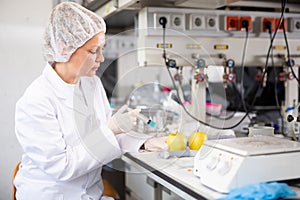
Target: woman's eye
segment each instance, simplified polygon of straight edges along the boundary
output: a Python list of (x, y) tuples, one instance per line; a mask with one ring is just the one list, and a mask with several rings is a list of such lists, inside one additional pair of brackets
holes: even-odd
[(92, 54), (96, 54), (98, 52), (96, 51), (90, 51), (92, 50), (88, 51)]

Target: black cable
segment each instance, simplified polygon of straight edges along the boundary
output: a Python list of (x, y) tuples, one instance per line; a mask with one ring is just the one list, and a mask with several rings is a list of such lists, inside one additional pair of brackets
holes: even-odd
[(233, 118), (236, 113), (236, 111), (233, 111), (230, 115), (222, 116), (218, 116), (207, 113), (205, 114), (212, 117), (213, 117), (217, 119), (224, 120), (228, 120)]
[(183, 109), (190, 117), (204, 125), (209, 126), (213, 128), (219, 129), (223, 129), (222, 128), (214, 126), (203, 121), (197, 118), (191, 114), (190, 113), (186, 108), (183, 103), (181, 99), (180, 98), (179, 92), (172, 75), (170, 71), (170, 68), (167, 63), (168, 63), (167, 61), (165, 47), (165, 30), (166, 32), (164, 25), (163, 28), (163, 53), (164, 53), (163, 57), (165, 61), (165, 65), (167, 69), (169, 76), (172, 82), (172, 84), (176, 92), (177, 99), (179, 103), (179, 105), (181, 105)]
[[(274, 40), (279, 28), (282, 23), (284, 10), (285, 10), (285, 3), (284, 6), (282, 8), (281, 17), (280, 15), (280, 20), (276, 28), (272, 38), (271, 41), (268, 51), (266, 59), (266, 61), (260, 84), (258, 84), (255, 90), (255, 95), (253, 99), (249, 109), (247, 110), (245, 115), (241, 118), (239, 122), (236, 123), (236, 124), (229, 127), (222, 127), (224, 128), (217, 127), (202, 121), (198, 119), (189, 113), (181, 101), (181, 100), (179, 97), (179, 92), (174, 81), (171, 73), (167, 64), (167, 61), (165, 56), (164, 54), (164, 58), (166, 63), (167, 70), (171, 79), (172, 83), (175, 88), (176, 93), (178, 97), (178, 100), (180, 104), (183, 108), (184, 110), (190, 117), (204, 125), (209, 126), (213, 128), (225, 130), (226, 129), (232, 129), (236, 127), (241, 124), (244, 120), (249, 114), (249, 113), (252, 109), (257, 98), (257, 93), (261, 86), (263, 82), (266, 72), (267, 72), (268, 62), (270, 56), (270, 52), (273, 46), (273, 44)], [(163, 37), (165, 37), (165, 28), (163, 28)], [(164, 51), (165, 53), (165, 47), (163, 44)]]
[(267, 53), (265, 66), (263, 72), (261, 81), (257, 86), (255, 90), (255, 95), (253, 99), (249, 109), (248, 109), (246, 113), (237, 124), (231, 127), (227, 127), (230, 128), (234, 128), (240, 124), (246, 117), (252, 109), (256, 101), (257, 97), (258, 91), (261, 87), (265, 76), (267, 72), (268, 65), (268, 61), (270, 56), (270, 52), (273, 47), (273, 43), (279, 28), (281, 24), (283, 19), (283, 15), (285, 10), (285, 3), (282, 8), (280, 19), (280, 20), (276, 28), (271, 40), (268, 51)]
[(234, 125), (233, 126), (224, 128), (225, 129), (232, 129), (236, 127), (240, 124), (242, 123), (242, 122), (246, 117), (252, 109), (257, 98), (257, 93), (258, 91), (261, 87), (265, 76), (267, 71), (269, 56), (270, 56), (270, 52), (273, 47), (273, 43), (279, 28), (282, 22), (284, 10), (285, 10), (285, 3), (282, 8), (280, 19), (280, 20), (276, 28), (270, 43), (266, 58), (266, 61), (264, 69), (262, 76), (261, 82), (258, 84), (255, 90), (255, 95), (249, 108), (246, 113), (241, 119), (241, 120)]
[(177, 99), (179, 102), (179, 103), (186, 113), (193, 119), (199, 122), (204, 125), (209, 126), (213, 128), (219, 129), (223, 129), (222, 128), (214, 126), (203, 121), (197, 118), (190, 113), (186, 108), (180, 98), (179, 92), (177, 87), (173, 79), (172, 75), (168, 66), (167, 65), (167, 70), (172, 82), (174, 88), (176, 92), (177, 98)]
[[(290, 55), (289, 46), (287, 40), (286, 32), (285, 28), (284, 17), (284, 12), (283, 14), (283, 32), (286, 45), (287, 52), (287, 56), (289, 60), (290, 59)], [(285, 5), (287, 1), (288, 0), (284, 0), (283, 2), (282, 0), (282, 9), (285, 9)]]
[[(235, 90), (237, 94), (240, 98), (242, 106), (245, 112), (247, 113), (247, 106), (245, 105), (244, 96), (244, 91), (243, 93), (244, 85), (244, 74), (245, 66), (244, 64), (246, 52), (246, 48), (248, 45), (249, 32), (248, 25), (249, 27), (248, 21), (244, 21), (243, 20), (242, 25), (245, 29), (246, 30), (246, 34), (243, 48), (242, 59), (241, 66), (242, 70), (241, 79), (241, 89), (240, 93), (235, 86)], [(237, 111), (236, 111), (228, 117), (222, 119), (226, 120), (232, 118)], [(250, 115), (248, 115), (249, 120), (251, 121)], [(218, 118), (215, 116), (214, 116), (214, 117)], [(235, 85), (234, 83), (233, 85)]]
[(275, 30), (273, 37), (272, 37), (270, 45), (267, 53), (265, 66), (263, 71), (262, 78), (260, 82), (255, 89), (255, 94), (251, 104), (250, 105), (249, 109), (246, 110), (246, 114), (241, 118), (241, 120), (234, 125), (230, 127), (222, 128), (225, 129), (232, 129), (236, 127), (242, 123), (243, 121), (249, 114), (252, 110), (256, 101), (256, 100), (258, 96), (258, 92), (261, 87), (265, 76), (267, 72), (268, 65), (268, 61), (270, 56), (270, 51), (271, 51), (273, 47), (273, 43), (276, 35), (280, 26), (281, 25), (283, 16), (284, 8), (282, 8), (282, 10), (279, 24), (278, 25)]
[[(192, 118), (197, 121), (204, 125), (209, 126), (213, 128), (224, 130), (225, 129), (232, 129), (232, 126), (227, 128), (223, 128), (212, 125), (201, 120), (192, 115), (186, 108), (182, 102), (180, 98), (179, 92), (177, 87), (173, 79), (173, 77), (171, 73), (168, 64), (167, 66), (167, 61), (165, 47), (165, 28), (163, 28), (163, 42), (164, 42), (163, 46), (163, 50), (164, 54), (163, 56), (165, 60), (166, 65), (168, 73), (170, 77), (174, 88), (176, 92), (177, 98), (179, 102), (179, 103), (187, 114)], [(247, 31), (246, 38), (244, 46), (243, 55), (243, 61), (241, 62), (245, 62), (244, 61), (246, 46), (248, 39), (248, 27), (246, 27), (246, 33)], [(245, 116), (245, 117), (248, 116), (248, 111), (246, 115)], [(233, 127), (235, 127), (239, 125), (238, 123), (237, 125)], [(241, 123), (242, 121), (238, 122)]]
[(159, 22), (160, 26), (161, 24), (163, 28), (163, 57), (165, 60), (166, 61), (167, 57), (166, 59), (166, 55), (165, 44), (166, 46), (165, 39), (165, 31), (167, 22), (167, 18), (165, 17), (160, 17)]
[[(284, 21), (283, 22), (283, 33), (286, 46), (287, 52), (287, 57), (288, 59), (287, 64), (296, 80), (297, 80), (298, 84), (299, 85), (300, 85), (300, 81), (296, 74), (295, 74), (291, 61), (292, 61), (290, 57), (290, 53), (289, 46), (286, 33)], [(284, 9), (285, 5), (287, 1), (288, 0), (285, 0), (284, 3), (282, 1), (282, 9)]]
[[(271, 62), (274, 74), (274, 91), (275, 97), (276, 107), (279, 108), (279, 114), (281, 121), (281, 133), (283, 133), (284, 129), (284, 120), (281, 109), (280, 108), (277, 92), (277, 86), (278, 82), (277, 71), (275, 67), (274, 60), (273, 48), (272, 46), (271, 55)], [(269, 27), (269, 30), (270, 42), (272, 38), (272, 27)]]
[[(165, 65), (167, 69), (169, 76), (172, 82), (172, 84), (176, 92), (177, 99), (179, 103), (179, 105), (181, 105), (184, 110), (190, 117), (204, 125), (212, 127), (217, 129), (221, 129), (221, 128), (211, 125), (203, 121), (198, 119), (191, 114), (190, 113), (186, 108), (183, 103), (181, 99), (180, 98), (179, 92), (172, 75), (170, 71), (170, 67), (167, 64), (167, 60), (166, 55), (162, 56), (164, 57), (165, 63), (167, 65)], [(163, 37), (164, 37), (163, 41), (165, 41), (165, 27), (163, 27)], [(164, 51), (163, 51), (165, 55), (165, 44), (164, 42), (163, 47)]]
[(164, 32), (163, 30), (163, 57), (165, 60), (165, 62), (167, 58), (166, 57), (166, 49), (165, 44), (166, 46), (165, 39), (165, 28), (163, 28)]
[[(249, 24), (247, 23), (248, 24), (244, 24), (246, 31), (246, 35), (244, 43), (242, 58), (241, 69), (242, 67), (241, 82), (241, 99), (243, 108), (246, 113), (248, 113), (247, 110), (247, 108), (245, 104), (244, 97), (244, 75), (245, 67), (244, 63), (245, 59), (246, 49), (248, 42), (248, 37), (249, 33), (248, 28)], [(251, 119), (249, 115), (247, 115), (250, 121), (251, 121)]]
[[(199, 122), (204, 125), (209, 126), (213, 128), (224, 130), (227, 129), (232, 129), (236, 127), (242, 123), (245, 118), (249, 115), (249, 110), (246, 110), (246, 114), (242, 117), (240, 121), (236, 123), (236, 124), (229, 127), (223, 127), (223, 128), (212, 125), (201, 120), (197, 118), (190, 113), (189, 112), (184, 105), (179, 97), (179, 92), (174, 81), (171, 73), (169, 68), (167, 64), (166, 65), (167, 69), (169, 75), (171, 79), (173, 85), (176, 92), (177, 97), (180, 104), (186, 113), (193, 119)], [(165, 37), (165, 28), (163, 28), (163, 37)], [(252, 108), (255, 101), (254, 100), (249, 108)], [(164, 56), (165, 62), (165, 63), (167, 63), (166, 56)], [(163, 45), (164, 51), (165, 54), (165, 45)], [(254, 99), (255, 100), (256, 100), (256, 94)], [(255, 93), (257, 93), (257, 88)], [(162, 40), (165, 41), (165, 39)], [(244, 48), (245, 50), (245, 47)], [(268, 55), (269, 57), (269, 54)]]
[(233, 88), (235, 93), (239, 98), (239, 103), (237, 107), (236, 105), (236, 111), (234, 112), (237, 112), (241, 107), (241, 105), (243, 101), (241, 94), (238, 88), (237, 89), (237, 85), (234, 83), (232, 83), (232, 90)]

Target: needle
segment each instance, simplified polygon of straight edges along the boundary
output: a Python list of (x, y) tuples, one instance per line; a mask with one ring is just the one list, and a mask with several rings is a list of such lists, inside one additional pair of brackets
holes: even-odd
[[(137, 114), (137, 118), (138, 118), (144, 122), (144, 123), (149, 125), (150, 127), (157, 128), (156, 123), (150, 119), (143, 115), (139, 113)], [(128, 109), (129, 111), (134, 110), (128, 107)]]

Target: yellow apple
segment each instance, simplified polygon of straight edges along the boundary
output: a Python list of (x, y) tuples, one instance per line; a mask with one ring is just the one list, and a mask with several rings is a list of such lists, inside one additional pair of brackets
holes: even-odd
[(184, 150), (186, 149), (187, 140), (184, 134), (179, 132), (173, 132), (175, 133), (171, 133), (167, 136), (166, 141), (167, 146), (168, 144), (168, 149), (169, 151)]
[(207, 137), (206, 133), (202, 132), (196, 132), (192, 133), (189, 137), (189, 148), (192, 150), (199, 150), (200, 148), (203, 144), (206, 139), (207, 141)]

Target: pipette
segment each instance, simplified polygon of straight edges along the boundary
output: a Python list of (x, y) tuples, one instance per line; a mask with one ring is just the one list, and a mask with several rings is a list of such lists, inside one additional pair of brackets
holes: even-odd
[[(139, 113), (137, 114), (137, 118), (138, 118), (144, 122), (144, 123), (149, 125), (149, 126), (154, 128), (158, 128), (156, 125), (156, 123), (150, 119), (143, 115)], [(129, 112), (130, 111), (133, 110), (133, 109), (128, 107)]]

